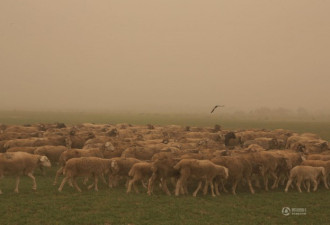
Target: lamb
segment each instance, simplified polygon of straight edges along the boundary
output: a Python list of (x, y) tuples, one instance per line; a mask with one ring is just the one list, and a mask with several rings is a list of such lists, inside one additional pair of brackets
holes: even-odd
[(319, 167), (323, 167), (325, 168), (326, 176), (326, 180), (327, 178), (330, 174), (330, 161), (314, 160), (306, 160), (302, 162), (301, 165), (308, 166)]
[(130, 176), (133, 178), (128, 182), (127, 193), (130, 193), (132, 184), (137, 194), (139, 192), (135, 184), (136, 181), (142, 181), (145, 177), (146, 179), (148, 178), (152, 175), (152, 171), (151, 168), (152, 164), (147, 162), (142, 162), (134, 164), (129, 172), (129, 176)]
[(207, 192), (208, 185), (212, 186), (211, 187), (212, 196), (215, 196), (214, 191), (213, 179), (219, 176), (223, 179), (228, 179), (228, 168), (214, 164), (214, 163), (208, 160), (187, 159), (183, 159), (173, 167), (175, 169), (180, 171), (180, 177), (177, 182), (175, 191), (175, 195), (178, 196), (180, 190), (185, 184), (188, 178), (191, 177), (198, 179), (199, 181), (197, 189), (194, 191), (193, 196), (195, 197), (201, 187), (202, 181), (203, 180), (207, 181), (204, 188), (204, 194), (208, 193)]
[(301, 182), (306, 181), (307, 181), (307, 191), (310, 192), (310, 181), (312, 181), (314, 186), (313, 191), (317, 191), (318, 184), (317, 180), (320, 176), (322, 178), (325, 186), (328, 190), (328, 187), (326, 181), (326, 175), (325, 168), (323, 167), (302, 166), (301, 166), (297, 166), (293, 168), (292, 168), (290, 172), (290, 176), (285, 189), (285, 192), (288, 192), (288, 189), (292, 182), (292, 181), (296, 179), (296, 183), (298, 191), (301, 193)]
[(87, 177), (92, 176), (94, 179), (94, 183), (87, 188), (89, 189), (94, 186), (94, 190), (98, 192), (98, 178), (104, 176), (102, 175), (108, 174), (110, 170), (114, 171), (118, 170), (118, 165), (116, 161), (111, 159), (105, 159), (94, 157), (83, 157), (79, 158), (72, 158), (67, 161), (63, 171), (65, 175), (59, 188), (58, 187), (58, 191), (61, 192), (65, 183), (66, 183), (68, 179), (71, 179), (74, 185), (78, 192), (82, 192), (76, 181), (77, 176), (83, 176)]
[[(22, 175), (26, 175), (32, 179), (33, 180), (33, 184), (32, 189), (35, 190), (37, 189), (37, 186), (35, 178), (33, 175), (35, 168), (40, 166), (49, 167), (52, 165), (46, 156), (34, 155), (28, 153), (22, 152), (11, 152), (9, 153), (0, 153), (0, 179), (3, 178), (4, 174), (7, 174), (16, 175), (16, 185), (14, 191), (14, 192), (18, 193), (19, 192), (18, 188), (20, 180), (20, 176)], [(0, 194), (2, 194), (2, 192), (0, 189)]]
[(53, 185), (55, 185), (57, 184), (58, 176), (62, 173), (67, 160), (72, 159), (70, 158), (89, 157), (96, 157), (103, 158), (103, 155), (101, 151), (97, 149), (69, 149), (71, 150), (67, 150), (61, 153), (59, 161), (60, 167), (56, 173), (56, 174)]
[(115, 172), (110, 174), (109, 177), (109, 187), (113, 187), (117, 184), (119, 177), (126, 177), (128, 182), (129, 177), (128, 175), (130, 170), (134, 164), (141, 162), (143, 161), (133, 158), (128, 158), (116, 157), (111, 159), (116, 160), (117, 163), (119, 168), (118, 171)]

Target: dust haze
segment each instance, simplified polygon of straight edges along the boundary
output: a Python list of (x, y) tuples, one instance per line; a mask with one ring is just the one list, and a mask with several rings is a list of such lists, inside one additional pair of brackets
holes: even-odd
[(314, 0), (279, 0), (275, 1), (255, 0), (244, 1), (238, 0), (225, 1), (219, 0), (198, 1), (166, 0), (155, 1), (101, 0), (96, 1), (66, 0), (49, 1), (39, 0), (19, 1), (1, 0), (0, 5), (0, 110), (110, 110), (114, 111), (208, 113), (216, 103), (225, 105), (224, 111), (251, 110), (261, 108), (299, 110), (330, 112), (330, 1)]

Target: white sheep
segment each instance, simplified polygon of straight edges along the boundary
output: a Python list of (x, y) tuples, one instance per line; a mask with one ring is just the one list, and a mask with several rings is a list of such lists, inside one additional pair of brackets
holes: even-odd
[(82, 157), (80, 158), (73, 158), (68, 160), (65, 165), (63, 172), (66, 175), (57, 191), (61, 192), (65, 183), (70, 179), (77, 190), (81, 193), (81, 190), (76, 182), (76, 178), (80, 176), (89, 177), (94, 177), (94, 183), (87, 188), (89, 189), (94, 186), (95, 191), (98, 191), (98, 178), (109, 173), (111, 169), (111, 171), (119, 171), (118, 165), (116, 161), (111, 159), (104, 159), (96, 157)]
[[(35, 178), (33, 175), (35, 168), (41, 166), (48, 167), (52, 166), (49, 160), (46, 156), (34, 155), (24, 152), (9, 152), (7, 153), (0, 153), (0, 179), (3, 178), (5, 174), (16, 175), (16, 181), (15, 192), (18, 193), (18, 188), (20, 180), (20, 175), (26, 175), (33, 180), (33, 185), (32, 189), (35, 190), (37, 189), (37, 186)], [(2, 192), (0, 189), (0, 195)]]
[(319, 177), (323, 180), (325, 187), (328, 189), (326, 181), (326, 175), (325, 168), (323, 167), (302, 166), (297, 166), (293, 168), (292, 168), (290, 172), (290, 176), (285, 189), (285, 192), (288, 192), (288, 189), (294, 179), (296, 182), (297, 188), (300, 193), (302, 192), (300, 186), (301, 188), (301, 183), (306, 181), (307, 183), (307, 191), (310, 192), (310, 181), (312, 181), (313, 185), (314, 186), (313, 191), (317, 191), (318, 182), (319, 181), (317, 181)]

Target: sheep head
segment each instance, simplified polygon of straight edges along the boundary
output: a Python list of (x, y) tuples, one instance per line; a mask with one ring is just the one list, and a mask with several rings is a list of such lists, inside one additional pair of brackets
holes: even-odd
[(111, 166), (111, 170), (114, 171), (112, 172), (116, 174), (117, 172), (118, 174), (119, 168), (117, 161), (113, 160), (112, 159)]
[(48, 156), (41, 156), (39, 159), (40, 166), (41, 165), (45, 167), (51, 167), (51, 163), (47, 157)]

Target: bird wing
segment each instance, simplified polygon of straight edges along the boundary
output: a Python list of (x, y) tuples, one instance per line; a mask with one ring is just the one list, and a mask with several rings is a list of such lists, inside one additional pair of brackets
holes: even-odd
[(212, 110), (211, 113), (215, 112), (214, 111), (218, 106), (217, 104)]
[(214, 106), (214, 107), (211, 112), (212, 114), (216, 108), (219, 107), (224, 107), (224, 105), (218, 105)]

